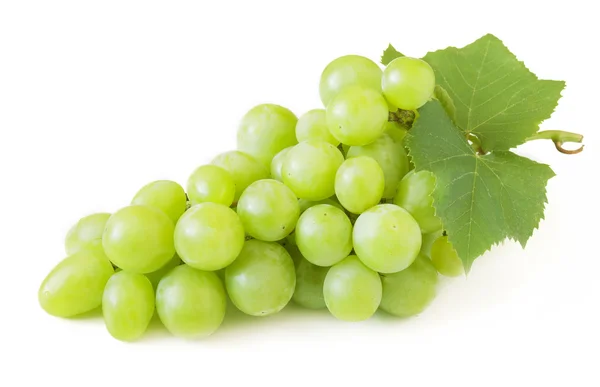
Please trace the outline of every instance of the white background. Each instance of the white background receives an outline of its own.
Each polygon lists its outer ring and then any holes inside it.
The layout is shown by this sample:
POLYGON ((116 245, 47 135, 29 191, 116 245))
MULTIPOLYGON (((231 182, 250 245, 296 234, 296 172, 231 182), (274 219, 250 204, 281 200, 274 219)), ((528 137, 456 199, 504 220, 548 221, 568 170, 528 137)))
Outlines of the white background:
POLYGON ((417 386, 426 385, 543 385, 598 386, 599 307, 598 192, 598 102, 597 21, 589 1, 548 2, 518 1, 365 1, 193 1, 5 1, 0 1, 0 253, 2 276, 0 283, 0 386, 45 385, 75 386, 170 385, 369 385, 417 386), (504 244, 477 260, 468 279, 443 280, 437 298, 428 310, 416 318, 400 320, 381 315, 360 324, 336 321, 325 312, 310 312, 291 307, 270 318, 251 318, 232 311, 219 331, 206 341, 188 342, 168 336, 155 321, 145 339, 132 345, 111 339, 100 317, 64 321, 46 315, 37 305, 37 289, 47 272, 64 256, 63 239, 68 228, 82 216, 97 211, 113 211, 127 204, 139 187, 155 179, 172 179, 184 184, 190 172, 220 152, 234 148, 237 123, 246 110, 259 103, 274 102, 300 113, 319 106, 318 75, 331 59, 352 52, 377 60, 389 41, 407 55, 422 56, 429 50, 467 44, 488 32, 494 33, 541 78, 566 80, 567 86, 556 112, 541 128, 571 130, 586 134, 586 150, 578 156, 559 155, 549 142, 530 143, 518 152, 550 164, 558 176, 549 181, 546 217, 524 251, 514 243, 504 244))

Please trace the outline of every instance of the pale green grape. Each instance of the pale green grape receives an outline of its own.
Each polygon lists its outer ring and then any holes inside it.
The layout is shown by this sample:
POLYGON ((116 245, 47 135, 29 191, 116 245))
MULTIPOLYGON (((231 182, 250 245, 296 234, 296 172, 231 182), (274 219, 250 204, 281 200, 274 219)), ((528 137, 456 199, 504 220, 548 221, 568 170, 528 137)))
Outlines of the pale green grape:
POLYGON ((104 290, 102 301, 102 308, 105 324, 109 332, 114 338, 124 341, 134 341, 140 338, 144 334, 153 315, 155 304, 155 296, 153 287, 147 277, 141 274, 131 273, 126 271, 122 271, 113 275, 108 281, 104 290))
POLYGON ((188 179, 187 184, 187 191, 191 205, 207 202, 211 202, 228 206, 232 204, 235 196, 236 188, 233 178, 229 172, 222 168, 216 165, 203 165, 195 170, 188 179))
POLYGON ((282 170, 283 164, 288 152, 294 147, 289 147, 282 150, 275 155, 271 163, 271 178, 272 178, 278 181, 283 182, 282 174, 282 170))
POLYGON ((234 200, 234 204, 236 203, 243 192, 252 182, 269 177, 269 173, 262 163, 261 163, 253 157, 245 153, 238 151, 228 151, 217 156, 212 160, 211 164, 216 165, 221 167, 230 173, 234 181, 236 190, 234 200))
POLYGON ((316 205, 322 204, 326 204, 334 206, 338 208, 343 211, 345 210, 344 208, 339 202, 335 196, 333 196, 333 197, 317 201, 312 201, 304 199, 299 199, 298 201, 300 208, 300 212, 302 213, 308 209, 309 208, 316 205))
POLYGON ((101 305, 104 287, 111 276, 114 272, 113 267, 104 253, 99 240, 90 244, 59 262, 45 278, 38 291, 38 299, 41 306, 46 312, 54 316, 63 317, 71 317, 95 309, 101 305))
POLYGON ((180 265, 182 262, 179 256, 176 253, 171 260, 165 265, 159 269, 150 273, 145 274, 150 281, 154 289, 156 289, 162 277, 166 274, 172 269, 180 265))
POLYGON ((101 240, 105 225, 111 214, 107 213, 95 213, 81 218, 76 224, 71 227, 66 236, 65 241, 65 248, 67 255, 74 254, 89 244, 94 241, 101 240))
POLYGON ((311 309, 321 309, 326 307, 323 292, 324 281, 329 269, 328 267, 323 267, 315 265, 311 263, 300 255, 299 259, 296 262, 296 284, 294 294, 292 299, 297 304, 303 307, 311 309))
POLYGON ((226 310, 226 294, 222 283, 218 276, 213 272, 198 270, 184 264, 173 269, 163 277, 158 286, 156 293, 156 309, 159 317, 166 329, 176 336, 189 339, 203 338, 209 336, 217 330, 223 321, 226 310))
POLYGON ((237 134, 237 146, 239 150, 251 155, 264 164, 267 168, 270 166, 272 158, 281 150, 297 143, 295 129, 297 121, 297 117, 289 110, 281 106, 273 104, 264 104, 253 107, 242 119, 237 134))
POLYGON ((408 211, 418 223, 423 233, 431 233, 441 229, 442 225, 441 221, 435 214, 435 210, 433 206, 433 199, 432 195, 436 182, 435 177, 431 172, 424 170, 417 172, 413 170, 405 175, 398 186, 397 192, 394 198, 394 203, 408 211))
POLYGON ((436 294, 436 286, 438 279, 437 272, 428 258, 420 254, 409 267, 397 273, 387 274, 382 275, 383 295, 381 302, 380 308, 385 311, 393 315, 401 317, 407 317, 415 315, 422 312, 430 303, 434 298, 436 294))
POLYGON ((300 211, 298 201, 292 190, 279 181, 268 179, 255 181, 245 190, 239 200, 237 208, 237 212, 246 232, 254 238, 266 241, 277 241, 287 236, 293 231, 299 216, 300 211))
POLYGON ((433 95, 435 84, 435 75, 433 70, 429 64, 421 59, 406 57, 399 57, 390 62, 383 72, 382 83, 382 89, 386 99, 393 105, 405 110, 413 110, 417 109, 426 103, 433 95))
POLYGON ((439 273, 445 276, 452 277, 459 276, 464 273, 464 266, 456 251, 448 240, 448 236, 440 236, 433 244, 431 250, 431 261, 439 273))
POLYGON ((154 207, 139 205, 132 205, 121 209, 112 215, 107 222, 103 235, 102 242, 106 254, 113 264, 125 270, 138 273, 149 273, 157 270, 164 266, 175 254, 175 250, 173 237, 174 225, 171 219, 163 212, 154 207))
POLYGON ((382 296, 382 285, 381 280, 378 274, 364 265, 355 255, 351 255, 329 269, 324 282, 323 292, 326 305, 330 312, 338 319, 348 321, 361 321, 370 318, 375 312, 380 304, 382 296))
POLYGON ((386 124, 386 133, 393 139, 395 143, 399 144, 403 144, 404 140, 405 137, 408 132, 407 129, 406 129, 401 126, 396 122, 390 121, 386 124))
POLYGON ((181 218, 175 227, 174 236, 175 247, 179 256, 186 264, 197 269, 211 271, 222 269, 234 261, 243 247, 245 236, 244 229, 239 216, 231 209, 225 205, 207 202, 192 206, 181 218))
POLYGON ((382 71, 378 65, 368 58, 356 55, 346 55, 338 58, 329 63, 321 74, 319 89, 321 100, 326 107, 332 99, 344 88, 348 86, 356 85, 372 89, 381 93, 381 83, 382 71))
POLYGON ((323 204, 309 207, 300 217, 296 226, 296 243, 303 256, 310 262, 319 266, 332 266, 348 256, 352 249, 352 225, 346 214, 338 208, 327 204, 323 204))
POLYGON ((387 105, 381 93, 374 90, 357 86, 349 86, 340 91, 330 103, 327 107, 326 118, 328 127, 331 134, 339 141, 344 144, 354 146, 363 146, 371 143, 383 134, 386 129, 389 114, 387 105))
POLYGON ((336 196, 345 209, 355 214, 359 214, 374 206, 380 202, 384 189, 385 184, 383 171, 377 162, 373 158, 364 156, 346 159, 337 172, 335 182, 335 186, 336 196))
POLYGON ((286 249, 276 243, 254 240, 250 240, 245 243, 243 250, 238 257, 225 271, 226 285, 227 291, 234 305, 244 313, 255 316, 264 316, 276 313, 285 307, 291 299, 294 292, 296 281, 294 263, 286 249))
POLYGON ((326 111, 323 109, 315 109, 309 111, 300 117, 296 126, 296 137, 299 142, 307 140, 316 140, 328 142, 335 146, 338 146, 340 142, 331 134, 327 125, 326 116, 326 111))
POLYGON ((421 249, 422 237, 418 224, 406 210, 393 204, 380 204, 360 214, 354 226, 353 237, 355 252, 363 263, 371 269, 381 273, 393 273, 403 270, 412 264, 421 249))
POLYGON ((298 144, 288 152, 287 156, 283 164, 282 171, 283 182, 295 193, 298 198, 314 201, 322 200, 333 196, 335 192, 334 186, 335 180, 335 175, 339 166, 343 163, 344 159, 340 151, 334 146, 326 142, 313 140, 308 140, 298 144))
POLYGON ((430 258, 431 258, 431 252, 433 244, 443 233, 441 229, 432 233, 422 234, 422 244, 420 252, 420 254, 424 255, 430 258))
POLYGON ((164 212, 175 223, 184 212, 187 204, 187 199, 184 189, 176 182, 165 180, 161 180, 152 182, 141 188, 134 197, 131 203, 133 205, 144 205, 156 208, 164 212))
POLYGON ((367 156, 376 160, 380 166, 384 174, 385 186, 383 194, 383 198, 390 199, 394 197, 398 185, 402 178, 408 171, 408 167, 409 161, 404 147, 400 144, 395 142, 394 139, 385 133, 374 142, 368 145, 359 147, 350 147, 347 154, 347 159, 360 156, 367 156))

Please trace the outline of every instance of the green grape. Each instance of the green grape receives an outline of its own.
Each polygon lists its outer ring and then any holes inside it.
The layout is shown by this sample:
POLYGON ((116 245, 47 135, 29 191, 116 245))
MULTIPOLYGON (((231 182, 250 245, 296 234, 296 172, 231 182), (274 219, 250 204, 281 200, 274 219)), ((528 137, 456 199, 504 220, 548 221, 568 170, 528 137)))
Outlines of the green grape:
POLYGON ((272 104, 263 104, 253 107, 242 119, 237 134, 237 145, 239 150, 253 156, 268 168, 274 156, 283 149, 297 143, 295 129, 298 119, 291 111, 281 106, 272 104))
POLYGON ((296 226, 296 243, 303 256, 310 262, 319 266, 332 266, 348 256, 352 249, 352 224, 344 212, 338 208, 325 204, 309 207, 300 217, 296 226))
POLYGON ((389 114, 386 102, 382 95, 378 92, 372 89, 364 88, 357 86, 349 86, 340 91, 327 107, 326 117, 329 130, 332 135, 343 144, 354 146, 363 146, 371 143, 381 136, 386 129, 389 114))
POLYGON ((159 269, 153 272, 145 274, 150 281, 154 289, 156 289, 159 283, 163 276, 167 274, 170 270, 180 265, 182 262, 179 256, 176 253, 171 260, 165 265, 159 269))
POLYGON ((230 173, 224 169, 216 165, 203 165, 196 169, 189 178, 187 184, 187 192, 192 205, 205 202, 209 202, 231 206, 235 197, 236 187, 234 180, 230 173))
POLYGON ((326 307, 323 292, 323 284, 330 267, 323 267, 315 265, 311 263, 300 255, 299 259, 296 262, 296 284, 294 294, 292 298, 295 303, 303 307, 311 309, 321 309, 326 307))
POLYGON ((181 218, 175 228, 174 235, 175 248, 179 256, 185 263, 194 268, 209 271, 219 270, 227 266, 236 259, 243 246, 245 237, 244 229, 239 216, 230 208, 221 204, 207 202, 192 206, 181 218))
POLYGON ((346 55, 338 58, 329 63, 321 74, 319 89, 321 100, 324 106, 328 106, 331 100, 345 87, 355 85, 362 86, 366 88, 370 88, 381 93, 381 83, 382 71, 378 65, 368 58, 356 55, 346 55))
POLYGON ((407 210, 418 223, 423 233, 431 233, 441 229, 442 225, 441 221, 435 214, 435 209, 433 206, 433 199, 432 195, 436 182, 435 177, 431 172, 424 170, 416 172, 414 170, 407 173, 401 181, 398 186, 397 192, 393 200, 395 204, 407 210))
POLYGON ((170 260, 175 253, 173 234, 175 226, 170 218, 163 212, 154 207, 139 205, 132 205, 121 209, 112 215, 107 222, 102 239, 103 247, 108 257, 114 265, 128 271, 139 273, 148 273, 158 270, 170 260))
POLYGON ((94 241, 101 240, 106 223, 111 214, 107 213, 95 213, 81 218, 76 224, 71 227, 66 236, 65 241, 65 248, 67 255, 72 255, 88 245, 94 241))
POLYGON ((291 299, 294 292, 296 281, 294 263, 286 249, 276 243, 253 240, 247 240, 239 256, 225 271, 225 279, 227 291, 234 305, 244 313, 255 316, 264 316, 276 313, 285 307, 291 299))
POLYGON ((433 244, 439 237, 443 235, 443 231, 441 229, 432 233, 422 234, 422 244, 421 248, 420 253, 421 254, 428 257, 429 258, 431 258, 431 252, 433 244))
POLYGON ((340 143, 336 138, 332 136, 327 125, 326 116, 326 111, 323 109, 314 109, 309 111, 300 117, 296 126, 296 137, 299 142, 307 140, 316 140, 328 142, 337 147, 340 143))
POLYGON ((64 259, 54 267, 41 284, 38 293, 38 299, 41 307, 51 315, 59 317, 72 317, 93 310, 101 305, 104 287, 114 271, 113 267, 104 252, 99 241, 90 244, 64 259))
POLYGON ((390 62, 383 72, 382 83, 382 89, 387 101, 401 109, 408 110, 413 110, 417 109, 426 103, 433 95, 435 84, 435 75, 433 70, 429 64, 421 59, 406 57, 399 57, 390 62))
POLYGON ((405 149, 402 145, 395 142, 388 134, 384 134, 374 142, 368 145, 359 147, 350 147, 347 154, 347 159, 360 156, 367 156, 376 160, 380 166, 384 174, 385 186, 383 194, 383 198, 390 199, 394 197, 398 185, 402 178, 408 171, 408 166, 409 162, 405 149))
POLYGON ((269 179, 255 181, 245 190, 239 200, 237 208, 237 212, 247 233, 254 238, 266 241, 277 241, 287 236, 293 231, 299 216, 299 206, 297 198, 291 190, 281 182, 269 179))
POLYGON ((401 126, 396 122, 390 121, 386 124, 386 130, 385 132, 392 138, 395 143, 399 144, 403 144, 404 140, 405 137, 408 132, 407 129, 406 129, 401 126))
POLYGON ((289 151, 283 164, 282 171, 283 182, 295 193, 298 198, 314 201, 322 200, 333 196, 335 192, 334 186, 335 180, 335 175, 339 166, 343 163, 344 159, 340 151, 334 146, 326 142, 311 140, 307 140, 297 145, 289 151))
POLYGON ((448 236, 440 236, 433 244, 431 250, 431 260, 437 271, 444 276, 453 277, 457 277, 464 273, 464 267, 456 251, 448 240, 448 236))
POLYGON ((363 263, 371 269, 381 273, 393 273, 403 270, 412 264, 421 249, 422 237, 418 224, 406 210, 393 204, 380 204, 360 214, 354 226, 353 238, 355 252, 363 263))
POLYGON ((156 309, 160 319, 169 332, 176 336, 188 339, 204 338, 215 332, 221 324, 225 315, 227 302, 223 283, 215 273, 195 269, 185 264, 173 269, 163 277, 158 286, 156 293, 156 309))
POLYGON ((298 201, 300 208, 300 213, 303 213, 305 211, 309 208, 316 205, 322 204, 326 204, 334 206, 338 208, 343 211, 345 211, 344 207, 341 205, 335 196, 332 196, 332 197, 325 199, 317 201, 312 201, 304 199, 299 199, 298 201))
POLYGON ((155 296, 153 286, 145 275, 122 271, 111 276, 107 283, 103 294, 102 303, 102 308, 105 324, 110 334, 115 338, 122 341, 134 341, 140 338, 145 332, 154 313, 155 301, 155 296))
POLYGON ((337 172, 335 182, 335 186, 336 196, 345 209, 355 214, 359 214, 376 205, 380 202, 383 194, 385 185, 383 172, 377 161, 370 157, 364 156, 346 159, 337 172))
POLYGON ((282 167, 288 152, 294 147, 287 147, 275 155, 271 163, 271 178, 272 178, 278 181, 283 182, 282 175, 282 167))
POLYGON ((351 255, 329 269, 324 282, 323 289, 325 303, 330 312, 338 319, 348 321, 361 321, 370 318, 376 311, 380 304, 382 296, 382 285, 381 280, 378 274, 364 265, 355 255, 351 255))
POLYGON ((428 258, 420 254, 409 267, 397 273, 387 274, 382 275, 383 295, 381 302, 380 308, 385 311, 393 315, 401 317, 408 317, 421 313, 430 303, 434 298, 436 294, 436 287, 438 279, 437 272, 428 258))
POLYGON ((184 189, 176 182, 165 180, 161 180, 152 182, 141 188, 134 197, 131 203, 133 205, 144 205, 156 208, 164 212, 175 224, 186 209, 187 201, 184 189))
POLYGON ((238 151, 228 151, 217 156, 212 160, 211 164, 216 165, 221 167, 230 173, 234 181, 236 190, 234 200, 234 204, 236 203, 243 192, 252 182, 269 177, 269 172, 260 162, 253 157, 245 153, 238 151))

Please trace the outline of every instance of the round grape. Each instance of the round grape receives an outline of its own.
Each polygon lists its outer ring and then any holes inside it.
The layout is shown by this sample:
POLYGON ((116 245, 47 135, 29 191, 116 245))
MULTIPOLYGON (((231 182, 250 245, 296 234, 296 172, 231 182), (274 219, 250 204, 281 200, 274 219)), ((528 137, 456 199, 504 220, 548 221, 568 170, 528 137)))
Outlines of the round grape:
POLYGON ((235 197, 236 187, 233 178, 229 172, 222 168, 216 165, 203 165, 195 170, 188 179, 187 186, 187 192, 192 205, 207 202, 222 204, 226 206, 231 206, 235 197))
POLYGON ((417 109, 423 105, 433 96, 435 85, 435 75, 433 70, 429 64, 421 59, 406 57, 399 57, 390 62, 383 72, 382 83, 382 88, 385 98, 393 105, 405 110, 413 110, 417 109))
POLYGON ((336 138, 332 136, 327 125, 326 116, 326 111, 323 109, 315 109, 309 111, 300 117, 296 126, 296 137, 299 142, 307 140, 316 140, 328 142, 335 146, 338 146, 340 142, 336 138))
POLYGON ((328 106, 331 100, 343 89, 348 86, 356 85, 372 89, 381 93, 381 83, 382 71, 376 63, 366 57, 355 55, 346 55, 338 58, 329 63, 321 74, 319 89, 321 100, 324 106, 328 106))
POLYGON ((219 166, 229 172, 235 184, 235 192, 234 203, 236 203, 243 192, 252 182, 270 177, 267 168, 253 157, 245 153, 238 151, 228 151, 217 156, 212 160, 211 164, 219 166))
POLYGON ((76 224, 71 227, 66 236, 65 241, 65 248, 67 255, 72 255, 93 242, 102 239, 102 235, 106 224, 111 214, 107 213, 95 213, 81 218, 76 224))
POLYGON ((289 147, 282 150, 274 156, 271 165, 271 178, 281 182, 283 182, 282 174, 282 170, 283 164, 288 152, 294 147, 289 147))
POLYGON ((456 251, 448 240, 448 236, 440 236, 433 244, 431 250, 431 261, 439 273, 448 277, 457 277, 464 273, 464 266, 456 251))
POLYGON ((364 156, 346 159, 337 172, 335 182, 335 186, 336 196, 345 209, 353 213, 359 214, 376 205, 380 202, 384 191, 385 184, 383 171, 377 162, 372 158, 364 156))
POLYGON ((406 174, 400 182, 397 192, 394 198, 394 203, 408 211, 418 223, 423 233, 431 233, 441 229, 442 225, 441 221, 435 214, 435 210, 433 206, 433 199, 432 195, 436 182, 435 177, 431 172, 424 170, 417 172, 413 170, 406 174))
POLYGON ((134 197, 131 203, 133 205, 144 205, 156 208, 163 211, 175 224, 186 208, 187 200, 184 189, 176 182, 165 180, 161 180, 152 182, 141 188, 134 197))

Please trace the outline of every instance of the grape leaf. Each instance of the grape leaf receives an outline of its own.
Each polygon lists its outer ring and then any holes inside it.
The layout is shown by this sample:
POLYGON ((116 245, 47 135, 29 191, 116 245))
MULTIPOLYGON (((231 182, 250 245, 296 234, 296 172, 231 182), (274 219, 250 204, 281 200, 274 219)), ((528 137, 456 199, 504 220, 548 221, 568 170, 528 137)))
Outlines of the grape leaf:
POLYGON ((381 58, 381 63, 386 66, 393 60, 404 55, 399 52, 390 44, 389 44, 387 49, 383 52, 383 54, 381 58))
POLYGON ((550 116, 557 104, 565 84, 561 81, 540 80, 519 61, 498 38, 489 34, 460 49, 453 47, 428 53, 423 59, 431 65, 436 75, 436 82, 446 89, 456 104, 456 124, 463 132, 475 134, 481 142, 484 151, 507 150, 525 142, 527 138, 538 131, 539 123, 550 116))
POLYGON ((544 207, 547 201, 545 188, 548 180, 555 175, 550 167, 520 156, 508 151, 495 151, 482 156, 477 154, 468 143, 463 132, 458 129, 450 119, 439 101, 433 100, 419 109, 419 116, 407 136, 407 145, 416 170, 430 170, 436 177, 436 187, 433 194, 435 211, 440 219, 467 272, 476 258, 506 238, 517 240, 524 247, 543 217, 544 207))

